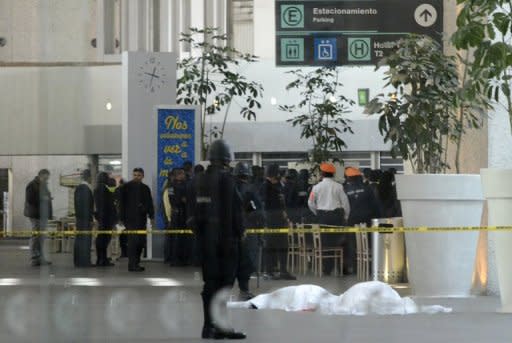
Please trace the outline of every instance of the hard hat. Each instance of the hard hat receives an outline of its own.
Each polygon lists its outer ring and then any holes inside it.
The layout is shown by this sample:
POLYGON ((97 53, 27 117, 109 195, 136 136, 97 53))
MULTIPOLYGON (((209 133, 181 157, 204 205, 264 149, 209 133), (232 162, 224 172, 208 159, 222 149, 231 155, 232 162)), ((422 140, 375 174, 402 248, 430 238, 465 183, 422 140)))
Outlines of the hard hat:
POLYGON ((320 169, 321 171, 327 173, 334 174, 336 173, 336 169, 334 165, 334 164, 327 162, 320 164, 320 169))
POLYGON ((351 177, 360 176, 362 175, 359 169, 355 167, 347 167, 345 170, 345 174, 347 177, 351 177))
POLYGON ((223 140, 215 140, 211 145, 208 152, 208 159, 211 161, 231 162, 231 154, 229 145, 223 140))

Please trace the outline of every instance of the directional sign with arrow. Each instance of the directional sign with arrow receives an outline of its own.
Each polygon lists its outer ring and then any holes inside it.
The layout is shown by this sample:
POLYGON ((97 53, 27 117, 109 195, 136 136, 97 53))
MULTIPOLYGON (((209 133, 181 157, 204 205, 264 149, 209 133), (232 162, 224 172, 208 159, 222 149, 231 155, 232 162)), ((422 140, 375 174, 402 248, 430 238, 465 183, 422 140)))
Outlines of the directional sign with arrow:
POLYGON ((276 64, 284 66, 319 65, 352 65, 375 64, 395 49, 400 39, 411 33, 429 36, 442 43, 444 0, 276 0, 276 64))
POLYGON ((414 16, 416 21, 420 26, 425 27, 429 27, 433 25, 436 21, 438 16, 437 11, 432 5, 428 4, 422 4, 416 8, 414 16))

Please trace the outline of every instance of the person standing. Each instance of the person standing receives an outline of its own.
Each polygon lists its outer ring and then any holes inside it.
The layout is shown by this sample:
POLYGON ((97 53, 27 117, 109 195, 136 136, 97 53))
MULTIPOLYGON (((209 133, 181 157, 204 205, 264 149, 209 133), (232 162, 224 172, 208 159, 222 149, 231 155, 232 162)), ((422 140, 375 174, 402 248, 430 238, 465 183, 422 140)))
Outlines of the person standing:
MULTIPOLYGON (((128 237, 124 232, 126 228, 124 227, 119 236, 119 243, 121 251, 121 254, 119 258, 127 258, 128 256, 128 237)), ((120 214, 121 212, 120 201, 121 203, 121 189, 125 182, 122 178, 119 180, 119 184, 117 188, 115 189, 114 194, 114 201, 116 209, 116 213, 120 214)), ((123 223, 118 223, 121 224, 123 223)))
MULTIPOLYGON (((313 187, 309 197, 308 204, 309 208, 317 217, 317 221, 320 225, 337 226, 344 226, 348 220, 351 210, 349 200, 343 186, 333 179, 336 173, 336 167, 331 163, 321 163, 320 168, 322 178, 321 182, 313 187)), ((336 234, 321 234, 323 247, 336 247, 341 245, 348 240, 347 234, 338 235, 336 234)), ((328 275, 332 272, 333 266, 333 260, 329 259, 323 264, 324 272, 328 275)))
POLYGON ((73 258, 75 267, 91 267, 91 248, 92 236, 90 232, 93 228, 94 200, 91 188, 91 171, 87 169, 82 172, 82 181, 75 190, 74 197, 74 204, 76 223, 77 235, 75 236, 73 258))
POLYGON ((392 171, 385 171, 383 174, 379 184, 378 191, 378 199, 380 207, 380 217, 385 218, 402 217, 401 205, 397 197, 396 187, 394 183, 395 181, 395 177, 392 171))
POLYGON ((53 218, 52 197, 48 187, 48 181, 50 177, 50 172, 46 169, 41 169, 38 174, 26 187, 25 194, 24 215, 30 219, 33 233, 29 243, 30 247, 31 261, 32 266, 50 265, 51 263, 46 258, 44 248, 44 234, 41 232, 46 230, 48 221, 53 218))
POLYGON ((285 202, 289 219, 294 224, 301 222, 301 215, 300 200, 298 180, 298 174, 297 170, 293 169, 288 169, 285 177, 285 181, 283 191, 285 198, 285 202))
POLYGON ((371 185, 365 185, 363 179, 362 175, 358 168, 352 167, 347 167, 345 173, 347 180, 345 188, 346 193, 349 199, 352 210, 349 217, 348 225, 352 226, 364 223, 369 227, 371 226, 371 219, 380 217, 380 211, 379 204, 371 185))
MULTIPOLYGON (((123 185, 120 191, 120 218, 128 231, 139 230, 145 230, 147 225, 147 218, 154 220, 154 210, 153 201, 150 188, 143 183, 144 175, 144 170, 141 168, 135 168, 133 171, 133 179, 129 182, 123 185)), ((128 270, 132 272, 141 272, 146 269, 140 265, 141 256, 146 240, 145 234, 140 234, 128 233, 128 270)))
MULTIPOLYGON (((162 193, 162 198, 160 206, 163 215, 164 223, 166 230, 170 229, 171 225, 172 213, 172 208, 170 200, 170 192, 174 179, 174 168, 173 170, 168 171, 167 178, 164 185, 164 189, 162 193)), ((164 238, 164 264, 171 264, 172 250, 172 243, 174 239, 173 235, 166 234, 164 238)))
MULTIPOLYGON (((364 185, 363 176, 358 168, 349 167, 345 169, 346 181, 345 189, 350 202, 352 210, 349 217, 348 224, 350 227, 364 223, 369 227, 371 226, 371 219, 380 217, 380 211, 377 199, 370 185, 364 185)), ((346 269, 346 274, 350 274, 354 272, 355 268, 355 253, 356 247, 355 238, 347 245, 347 257, 345 265, 346 269)), ((353 237, 353 234, 349 234, 349 237, 353 237)), ((371 244, 371 239, 368 243, 371 244)))
POLYGON ((231 329, 220 328, 212 317, 211 308, 213 298, 224 288, 232 288, 238 266, 239 244, 243 234, 242 211, 241 199, 236 189, 234 177, 229 173, 229 163, 231 159, 230 148, 223 140, 217 140, 211 144, 209 151, 209 159, 211 164, 203 174, 196 175, 188 190, 188 226, 193 228, 197 236, 202 252, 202 271, 204 284, 202 293, 204 320, 202 332, 202 339, 245 339, 246 335, 231 329))
POLYGON ((102 267, 115 266, 108 257, 107 252, 112 237, 111 233, 106 233, 113 231, 117 222, 117 213, 115 203, 115 188, 112 189, 110 180, 112 180, 107 173, 103 172, 98 174, 97 181, 97 185, 94 191, 94 198, 96 206, 96 217, 98 224, 98 229, 100 232, 96 240, 97 261, 96 265, 102 267))
MULTIPOLYGON (((279 167, 276 163, 268 166, 266 174, 266 178, 261 190, 261 197, 265 214, 267 228, 288 228, 288 219, 286 211, 285 199, 282 190, 279 175, 279 167)), ((266 245, 265 262, 267 274, 274 279, 289 280, 296 280, 296 277, 290 274, 287 270, 287 254, 288 242, 287 235, 283 234, 267 234, 266 245), (275 268, 279 265, 280 274, 277 274, 275 268)))
MULTIPOLYGON (((256 228, 260 228, 264 223, 264 215, 262 209, 262 203, 253 185, 249 183, 251 172, 248 164, 240 161, 235 167, 234 174, 236 178, 236 184, 237 190, 241 197, 242 201, 244 230, 249 227, 256 228)), ((237 274, 237 279, 240 292, 239 301, 246 301, 254 297, 249 288, 250 275, 257 270, 258 265, 259 235, 245 235, 241 241, 239 261, 239 266, 237 274)))
MULTIPOLYGON (((187 212, 186 202, 187 194, 187 176, 184 169, 180 168, 173 169, 174 178, 168 192, 171 210, 170 230, 186 230, 187 212)), ((171 265, 181 266, 186 266, 191 264, 193 244, 192 239, 189 235, 179 234, 172 237, 171 256, 171 265)))

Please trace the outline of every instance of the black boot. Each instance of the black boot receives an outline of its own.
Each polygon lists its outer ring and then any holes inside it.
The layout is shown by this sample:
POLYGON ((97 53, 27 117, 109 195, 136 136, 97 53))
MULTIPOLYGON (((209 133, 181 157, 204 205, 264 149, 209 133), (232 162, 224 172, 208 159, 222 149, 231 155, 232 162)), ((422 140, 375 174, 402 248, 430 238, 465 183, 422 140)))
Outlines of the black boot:
POLYGON ((247 337, 244 333, 240 332, 236 332, 236 331, 232 329, 226 330, 217 328, 213 326, 204 326, 202 332, 202 338, 205 339, 214 339, 218 340, 222 339, 239 340, 244 339, 247 337))

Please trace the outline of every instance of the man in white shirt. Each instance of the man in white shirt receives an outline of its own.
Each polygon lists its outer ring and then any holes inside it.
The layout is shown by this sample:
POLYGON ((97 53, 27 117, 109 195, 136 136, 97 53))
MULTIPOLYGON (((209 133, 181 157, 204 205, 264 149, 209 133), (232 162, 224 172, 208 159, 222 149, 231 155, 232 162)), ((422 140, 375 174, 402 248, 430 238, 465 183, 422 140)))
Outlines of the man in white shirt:
MULTIPOLYGON (((322 177, 322 181, 313 187, 309 197, 308 204, 309 208, 317 217, 317 222, 322 225, 337 226, 342 226, 346 224, 350 214, 350 203, 343 186, 339 183, 333 180, 336 170, 335 166, 331 163, 322 163, 320 167, 322 177)), ((344 235, 332 234, 324 234, 322 237, 322 243, 323 247, 331 247, 340 246, 345 239, 344 235)), ((328 275, 332 272, 333 264, 333 260, 327 260, 324 264, 324 272, 328 275)))

